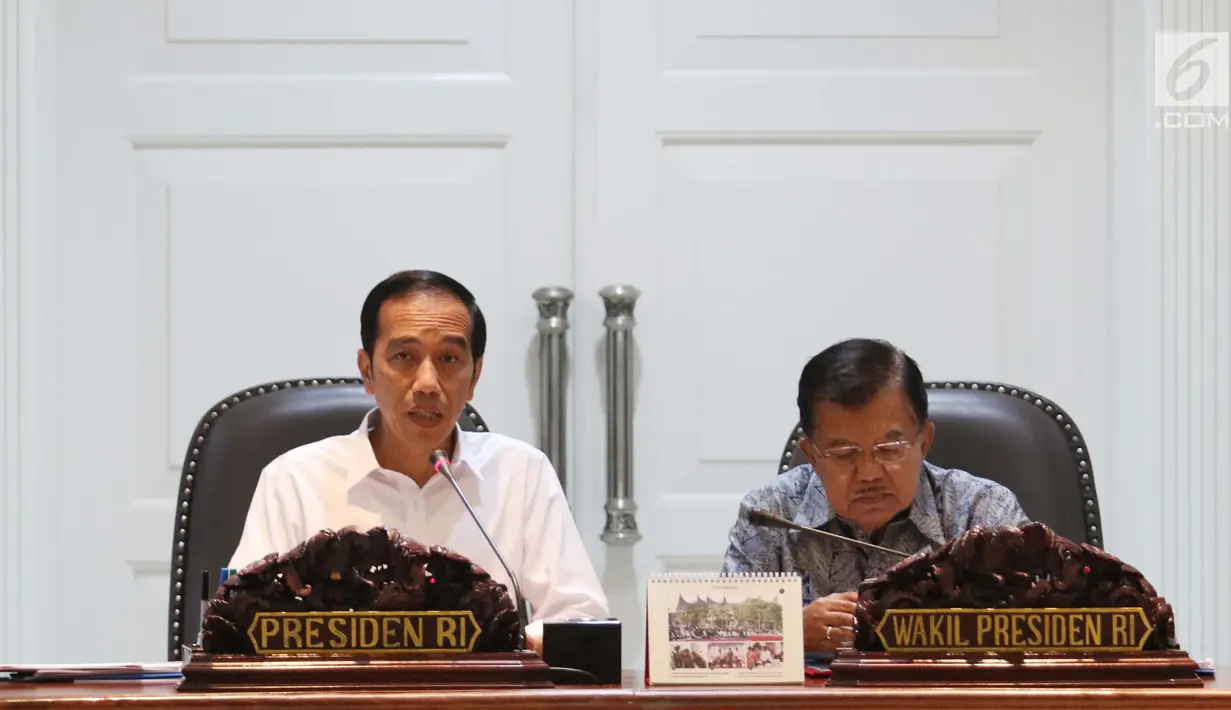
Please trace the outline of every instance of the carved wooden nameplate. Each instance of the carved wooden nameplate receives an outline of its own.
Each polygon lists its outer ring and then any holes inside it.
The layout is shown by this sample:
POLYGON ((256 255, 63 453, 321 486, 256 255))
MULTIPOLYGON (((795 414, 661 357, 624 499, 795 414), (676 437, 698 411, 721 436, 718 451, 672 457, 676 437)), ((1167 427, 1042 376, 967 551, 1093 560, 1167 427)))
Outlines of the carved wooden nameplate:
POLYGON ((371 690, 553 687, 549 667, 536 652, 471 653, 481 629, 470 611, 400 611, 258 612, 245 632, 255 648, 255 654, 209 654, 196 647, 187 648, 179 691, 246 691, 357 689, 371 690))
POLYGON ((874 630, 885 651, 842 650, 832 662, 831 686, 987 685, 1028 685, 1174 687, 1202 685, 1195 662, 1180 650, 1141 651, 1155 630, 1142 608, 1003 609, 888 609, 874 630))
POLYGON ((1041 523, 1034 522, 1015 527, 971 528, 934 551, 917 554, 858 586, 853 650, 840 652, 831 667, 833 685, 877 685, 1144 686, 1167 687, 1203 685, 1195 664, 1176 642, 1173 609, 1138 570, 1102 549, 1063 538, 1041 523))

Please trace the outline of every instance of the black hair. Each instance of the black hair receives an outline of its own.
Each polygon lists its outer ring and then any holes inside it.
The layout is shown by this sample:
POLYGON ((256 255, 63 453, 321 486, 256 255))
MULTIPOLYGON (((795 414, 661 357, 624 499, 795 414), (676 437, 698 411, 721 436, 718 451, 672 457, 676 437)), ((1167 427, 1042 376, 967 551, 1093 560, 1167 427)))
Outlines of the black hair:
POLYGON ((846 408, 859 408, 865 405, 891 381, 896 381, 902 388, 919 425, 927 422, 928 410, 926 389, 918 364, 902 350, 883 340, 857 338, 841 341, 827 348, 812 358, 804 367, 799 381, 798 398, 799 420, 805 434, 809 436, 815 433, 814 407, 817 402, 831 402, 846 408))
POLYGON ((387 301, 419 292, 436 291, 449 294, 457 298, 469 311, 471 319, 471 331, 468 338, 473 359, 477 360, 484 355, 487 335, 485 319, 472 293, 458 281, 442 273, 428 270, 408 270, 393 274, 374 286, 368 294, 362 306, 360 318, 362 346, 371 358, 378 335, 380 309, 387 301))

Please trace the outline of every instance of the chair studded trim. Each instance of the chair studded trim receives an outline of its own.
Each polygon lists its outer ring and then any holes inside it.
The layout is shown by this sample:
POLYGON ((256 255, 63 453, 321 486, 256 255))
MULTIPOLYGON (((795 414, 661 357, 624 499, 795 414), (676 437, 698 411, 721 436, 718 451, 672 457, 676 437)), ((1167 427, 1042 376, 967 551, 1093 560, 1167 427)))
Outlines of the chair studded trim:
MULTIPOLYGON (((186 602, 197 590, 191 589, 185 576, 185 559, 188 542, 189 523, 192 513, 192 496, 197 467, 201 453, 209 444, 211 430, 217 421, 236 405, 256 397, 292 388, 363 384, 359 378, 314 378, 277 381, 245 389, 219 401, 200 420, 193 434, 182 471, 176 508, 177 514, 172 552, 173 565, 171 578, 170 649, 171 659, 181 659, 184 635, 183 620, 186 602)), ((462 415, 470 420, 478 432, 488 432, 486 424, 477 411, 467 402, 462 415)))
MULTIPOLYGON (((1079 482, 1085 514, 1085 522, 1091 544, 1102 549, 1101 534, 1101 518, 1091 464, 1084 439, 1076 423, 1059 405, 1027 389, 1000 383, 943 381, 926 383, 927 389, 964 389, 990 392, 1020 399, 1031 403, 1048 415, 1068 440, 1074 461, 1074 470, 1079 482)), ((792 459, 805 433, 798 424, 789 437, 779 464, 779 475, 790 469, 792 459)))

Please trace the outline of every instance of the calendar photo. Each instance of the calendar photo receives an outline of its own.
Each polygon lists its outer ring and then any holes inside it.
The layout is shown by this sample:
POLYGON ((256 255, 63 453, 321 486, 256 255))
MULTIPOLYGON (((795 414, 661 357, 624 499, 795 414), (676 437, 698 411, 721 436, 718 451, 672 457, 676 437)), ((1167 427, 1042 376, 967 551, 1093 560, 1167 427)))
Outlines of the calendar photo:
POLYGON ((648 584, 649 639, 647 645, 649 682, 654 683, 697 683, 802 682, 803 674, 801 585, 798 576, 690 576, 685 577, 655 576, 648 584))

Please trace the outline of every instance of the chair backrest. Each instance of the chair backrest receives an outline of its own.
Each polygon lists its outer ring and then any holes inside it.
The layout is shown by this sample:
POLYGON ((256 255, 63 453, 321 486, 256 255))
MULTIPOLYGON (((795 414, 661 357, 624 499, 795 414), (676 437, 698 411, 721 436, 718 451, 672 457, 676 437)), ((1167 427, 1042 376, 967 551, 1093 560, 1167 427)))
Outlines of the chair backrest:
MULTIPOLYGON (((1089 450, 1075 422, 1055 403, 1026 389, 1000 383, 928 383, 929 418, 935 423, 936 434, 926 460, 940 467, 960 469, 1002 484, 1014 492, 1027 515, 1070 540, 1102 547, 1103 534, 1089 450)), ((779 465, 779 474, 807 461, 798 447, 803 431, 797 425, 789 438, 779 465)))
MULTIPOLYGON (((176 507, 171 566, 168 659, 180 660, 182 643, 194 643, 200 626, 200 569, 211 570, 211 584, 216 584, 217 571, 226 566, 238 544, 252 497, 262 469, 278 456, 294 448, 328 437, 354 432, 367 412, 376 406, 374 398, 365 393, 361 380, 348 378, 316 378, 264 384, 238 392, 218 402, 200 420, 186 452, 176 507)), ((468 404, 458 422, 464 431, 488 431, 479 414, 468 404)))

